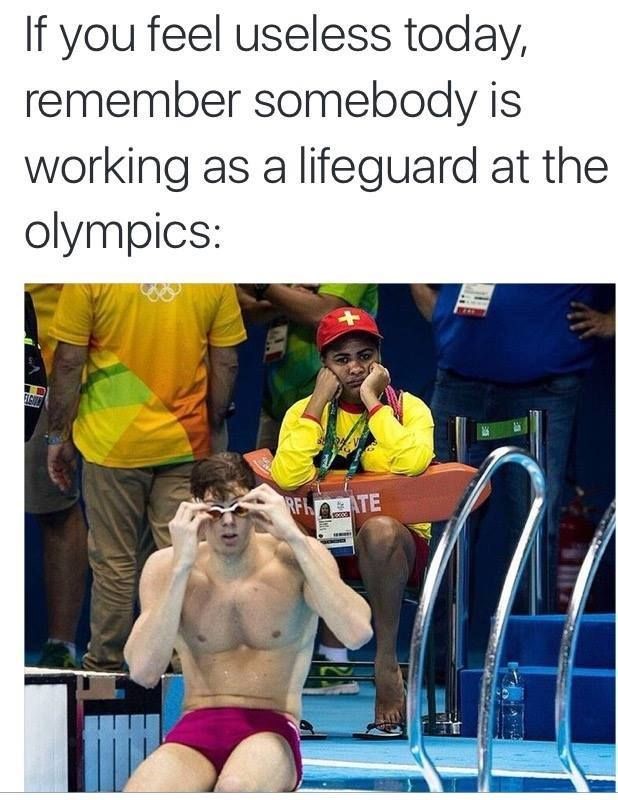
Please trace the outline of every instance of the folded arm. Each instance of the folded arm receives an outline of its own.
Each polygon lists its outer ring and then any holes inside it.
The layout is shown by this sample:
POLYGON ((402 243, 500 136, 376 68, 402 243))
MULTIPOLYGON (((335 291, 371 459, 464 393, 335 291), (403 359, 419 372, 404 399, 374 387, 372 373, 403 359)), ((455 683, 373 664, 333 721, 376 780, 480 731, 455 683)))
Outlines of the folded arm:
POLYGON ((271 473, 274 479, 282 489, 293 489, 315 478, 318 472, 313 461, 324 445, 324 435, 323 424, 327 407, 340 390, 340 383, 332 371, 323 367, 318 373, 313 393, 307 401, 300 401, 291 407, 286 414, 282 424, 277 451, 271 466, 271 473))
POLYGON ((314 480, 318 472, 312 459, 320 452, 322 446, 323 434, 321 423, 316 419, 303 416, 294 405, 287 413, 283 423, 276 452, 271 465, 271 475, 280 488, 286 490, 295 489, 307 482, 314 480))
MULTIPOLYGON (((385 405, 377 409, 369 421, 369 428, 374 437, 387 453, 389 471, 396 474, 417 475, 423 472, 430 464, 434 456, 433 443, 434 424, 430 411, 420 399, 404 394, 404 422, 400 423, 396 418, 391 408, 385 405)), ((365 467, 370 470, 370 456, 365 467)))
MULTIPOLYGON (((430 409, 419 399, 407 393, 402 394, 401 422, 397 418, 392 409, 381 400, 390 381, 388 370, 382 364, 374 364, 360 388, 360 395, 369 415, 369 430, 381 448, 382 453, 386 455, 388 471, 396 474, 417 475, 424 471, 429 465, 433 457, 433 420, 430 409)), ((364 468, 371 472, 371 453, 367 452, 363 462, 364 468)))
MULTIPOLYGON (((302 285, 268 284, 263 291, 262 296, 279 315, 284 315, 289 319, 299 324, 316 328, 322 316, 335 308, 347 305, 347 300, 333 295, 312 291, 302 285)), ((240 287, 246 294, 249 286, 240 287)), ((252 310, 245 298, 245 306, 252 310)))

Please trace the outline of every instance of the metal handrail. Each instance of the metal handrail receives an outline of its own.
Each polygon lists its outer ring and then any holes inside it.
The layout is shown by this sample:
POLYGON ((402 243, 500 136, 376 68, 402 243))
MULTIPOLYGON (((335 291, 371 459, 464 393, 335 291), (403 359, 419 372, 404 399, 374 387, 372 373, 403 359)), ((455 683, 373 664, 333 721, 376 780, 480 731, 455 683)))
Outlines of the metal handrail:
POLYGON ((560 647, 555 705, 555 724, 558 755, 567 772, 574 787, 577 792, 590 792, 589 785, 572 751, 570 716, 571 690, 576 647, 583 612, 595 576, 602 557, 611 537, 615 533, 616 519, 616 505, 614 500, 607 509, 596 530, 579 572, 568 607, 560 647))
POLYGON ((498 671, 507 623, 517 588, 524 570, 525 564, 539 529, 546 503, 546 489, 544 473, 534 458, 523 450, 519 451, 506 460, 522 465, 527 471, 531 481, 531 493, 532 499, 530 510, 509 566, 491 626, 482 677, 477 732, 478 778, 478 792, 491 792, 491 764, 498 671))
MULTIPOLYGON (((459 684, 461 670, 467 666, 468 635, 469 553, 469 522, 466 523, 454 546, 454 555, 448 564, 448 608, 446 682, 444 709, 439 730, 444 735, 458 735, 461 730, 459 684)), ((530 559, 530 576, 528 598, 529 614, 539 614, 548 607, 544 593, 549 584, 547 568, 548 561, 547 548, 547 538, 544 534, 545 519, 541 519, 530 559)), ((464 416, 450 417, 453 426, 449 429, 449 441, 453 444, 456 461, 468 464, 470 443, 479 441, 478 432, 474 434, 470 430, 486 424, 492 426, 494 422, 482 423, 464 416)), ((546 414, 545 410, 529 409, 528 414, 528 451, 541 468, 545 470, 546 454, 545 434, 546 428, 546 414)), ((517 422, 513 419, 501 421, 502 425, 517 422)), ((435 712, 429 719, 435 721, 435 712)))
MULTIPOLYGON (((519 562, 515 565, 516 581, 522 572, 524 562, 545 505, 545 480, 541 469, 528 453, 520 448, 510 447, 501 447, 492 452, 485 460, 467 487, 444 531, 431 561, 421 595, 411 637, 407 697, 407 718, 408 740, 411 753, 422 771, 430 791, 443 791, 442 781, 424 747, 422 731, 422 667, 427 639, 429 618, 433 610, 439 586, 445 572, 450 555, 467 518, 491 476, 500 465, 509 462, 519 463, 527 468, 536 491, 529 515, 521 535, 512 564, 507 575, 507 581, 513 570, 513 566, 519 555, 519 562)), ((485 721, 485 731, 493 721, 493 702, 485 721)), ((495 688, 495 667, 490 675, 491 683, 495 688)), ((508 603, 507 614, 512 604, 512 595, 508 603)), ((501 636, 496 641, 501 646, 501 636)), ((490 750, 485 743, 485 753, 490 750)))

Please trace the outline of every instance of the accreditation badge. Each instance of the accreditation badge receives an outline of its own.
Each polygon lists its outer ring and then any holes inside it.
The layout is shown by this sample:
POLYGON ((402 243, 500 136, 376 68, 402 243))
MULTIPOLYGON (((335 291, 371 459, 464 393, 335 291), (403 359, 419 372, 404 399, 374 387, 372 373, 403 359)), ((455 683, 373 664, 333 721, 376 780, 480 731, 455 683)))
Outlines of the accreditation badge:
POLYGON ((453 313, 458 315, 482 318, 486 316, 496 284, 466 283, 462 285, 453 313))
POLYGON ((288 320, 279 318, 273 321, 268 329, 265 342, 265 347, 263 361, 265 364, 277 361, 283 358, 287 350, 288 330, 288 320))
POLYGON ((333 493, 316 492, 313 495, 313 503, 316 525, 316 538, 329 549, 332 555, 336 557, 353 555, 355 551, 354 546, 354 538, 355 526, 351 495, 345 492, 333 493))

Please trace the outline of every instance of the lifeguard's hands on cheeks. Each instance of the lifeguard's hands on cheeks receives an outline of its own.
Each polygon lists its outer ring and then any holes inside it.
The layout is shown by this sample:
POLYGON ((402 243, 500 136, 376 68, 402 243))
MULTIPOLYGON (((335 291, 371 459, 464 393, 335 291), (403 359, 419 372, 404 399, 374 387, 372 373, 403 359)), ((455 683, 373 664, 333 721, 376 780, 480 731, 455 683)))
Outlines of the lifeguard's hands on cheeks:
POLYGON ((387 369, 383 365, 376 362, 370 366, 369 373, 360 386, 360 396, 363 403, 369 408, 379 401, 380 396, 390 383, 390 375, 387 369))
POLYGON ((318 394, 320 398, 326 403, 340 395, 343 387, 339 379, 332 370, 326 367, 322 367, 318 373, 313 394, 318 394))
POLYGON ((207 511, 207 505, 202 502, 191 502, 185 501, 180 504, 173 519, 169 522, 169 527, 175 562, 179 566, 192 567, 196 560, 200 538, 205 524, 211 517, 207 511))
POLYGON ((239 500, 239 505, 257 515, 266 523, 268 533, 280 540, 289 542, 305 536, 294 521, 284 497, 266 484, 261 484, 253 489, 239 500))

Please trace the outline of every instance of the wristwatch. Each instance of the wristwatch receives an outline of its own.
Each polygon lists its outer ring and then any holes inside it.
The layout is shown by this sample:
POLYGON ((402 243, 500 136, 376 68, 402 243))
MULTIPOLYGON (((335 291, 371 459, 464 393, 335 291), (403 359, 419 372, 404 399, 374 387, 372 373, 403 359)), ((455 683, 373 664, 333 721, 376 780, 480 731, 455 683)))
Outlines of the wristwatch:
POLYGON ((57 445, 65 443, 69 440, 69 436, 59 433, 50 433, 46 435, 47 445, 57 445))

